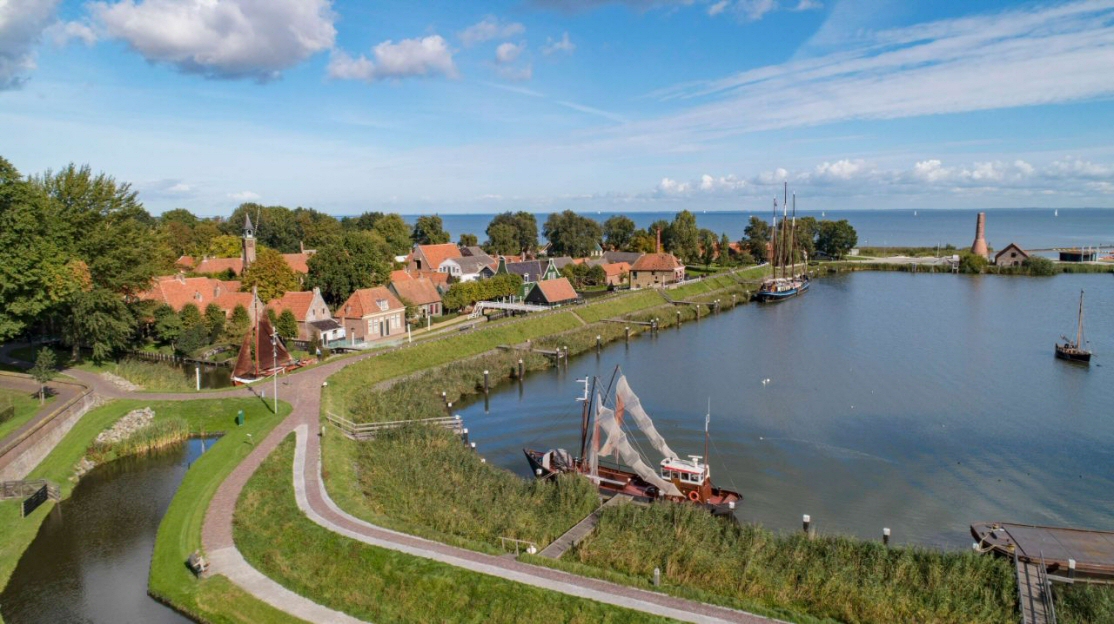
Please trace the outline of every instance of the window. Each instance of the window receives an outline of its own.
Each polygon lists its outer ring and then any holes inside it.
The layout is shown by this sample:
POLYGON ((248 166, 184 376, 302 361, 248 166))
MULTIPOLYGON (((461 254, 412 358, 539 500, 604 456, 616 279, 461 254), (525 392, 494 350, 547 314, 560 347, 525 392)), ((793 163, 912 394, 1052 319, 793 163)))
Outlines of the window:
POLYGON ((389 304, 388 300, 384 299, 378 299, 376 302, 378 306, 381 311, 385 311, 389 309, 389 304))

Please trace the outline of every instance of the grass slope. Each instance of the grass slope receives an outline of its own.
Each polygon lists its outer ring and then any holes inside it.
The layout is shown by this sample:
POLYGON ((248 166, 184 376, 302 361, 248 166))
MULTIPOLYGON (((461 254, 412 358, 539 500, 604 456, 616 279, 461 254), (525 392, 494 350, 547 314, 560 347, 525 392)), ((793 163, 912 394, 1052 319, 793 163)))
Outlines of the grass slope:
POLYGON ((247 560, 260 571, 299 594, 307 596, 318 603, 373 622, 477 622, 489 623, 550 622, 588 623, 663 622, 668 620, 463 570, 445 564, 370 546, 324 529, 306 518, 295 505, 291 476, 295 440, 291 436, 271 455, 247 484, 241 496, 234 519, 236 543, 247 560))
MULTIPOLYGON (((0 409, 7 407, 11 403, 15 407, 14 415, 8 419, 0 422, 0 440, 25 424, 36 414, 41 407, 37 397, 21 391, 0 388, 0 409)), ((56 397, 48 396, 44 405, 50 405, 56 397)))

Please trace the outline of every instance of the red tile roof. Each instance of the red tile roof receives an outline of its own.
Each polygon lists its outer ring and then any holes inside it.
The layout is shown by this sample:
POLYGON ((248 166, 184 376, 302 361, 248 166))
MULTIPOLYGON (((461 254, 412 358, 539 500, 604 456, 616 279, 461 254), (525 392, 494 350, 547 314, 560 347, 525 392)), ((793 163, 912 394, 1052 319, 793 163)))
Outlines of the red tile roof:
POLYGON ((198 273, 209 274, 213 274, 222 273, 229 270, 236 275, 241 275, 243 268, 242 258, 204 258, 201 262, 197 264, 194 270, 198 273))
POLYGON ((677 258, 671 254, 667 253, 647 253, 638 259, 630 269, 634 271, 670 272, 683 266, 677 258))
POLYGON ((399 297, 413 305, 424 305, 441 302, 441 296, 432 282, 428 278, 424 278, 409 279, 396 282, 392 282, 391 286, 399 297))
POLYGON ((285 292, 282 297, 271 301, 267 306, 274 310, 276 314, 281 314, 284 310, 289 309, 294 315, 296 320, 300 322, 306 321, 309 310, 314 300, 314 292, 311 291, 307 292, 285 292))
POLYGON ((408 271, 404 269, 397 270, 391 271, 389 281, 393 283, 406 280, 414 279, 414 276, 408 271))
POLYGON ((446 244, 426 245, 419 246, 420 250, 426 259, 428 264, 425 268, 436 271, 442 262, 449 258, 457 258, 462 257, 459 247, 451 242, 446 244))
POLYGON ((606 264, 602 265, 607 277, 616 277, 621 275, 624 273, 629 273, 631 269, 631 265, 625 262, 606 264))
POLYGON ((560 303, 576 299, 579 297, 575 290, 567 278, 563 277, 556 279, 539 281, 534 288, 538 288, 548 303, 560 303))
POLYGON ((289 267, 295 272, 303 275, 308 274, 308 259, 314 254, 306 252, 290 254, 283 254, 283 257, 286 261, 289 267))
POLYGON ((176 265, 185 269, 192 269, 194 266, 196 261, 192 256, 186 255, 182 255, 177 259, 175 263, 176 265))
POLYGON ((229 298, 229 295, 244 295, 247 299, 245 307, 251 306, 251 293, 239 293, 240 281, 223 281, 206 277, 185 277, 177 274, 176 276, 158 276, 150 289, 138 295, 139 300, 150 300, 166 304, 179 313, 184 306, 191 303, 196 305, 202 313, 210 303, 216 303, 230 315, 236 304, 226 304, 239 297, 229 298))
POLYGON ((396 282, 422 278, 428 279, 436 286, 448 285, 449 274, 431 270, 415 270, 401 269, 390 272, 390 282, 396 282))
POLYGON ((337 316, 341 318, 361 318, 391 310, 401 310, 405 308, 395 295, 385 287, 374 287, 374 288, 356 290, 340 308, 337 316), (386 300, 387 310, 383 310, 377 303, 386 300))

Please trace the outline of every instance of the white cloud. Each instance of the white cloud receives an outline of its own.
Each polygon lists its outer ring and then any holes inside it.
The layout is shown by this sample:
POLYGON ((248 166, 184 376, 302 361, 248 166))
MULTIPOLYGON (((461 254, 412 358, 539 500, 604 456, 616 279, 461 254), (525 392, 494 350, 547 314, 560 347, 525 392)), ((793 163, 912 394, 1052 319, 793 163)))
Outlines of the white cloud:
POLYGON ((94 2, 88 5, 93 18, 108 37, 121 39, 149 61, 169 64, 184 72, 201 74, 209 77, 271 79, 279 77, 281 72, 305 60, 314 54, 332 48, 336 33, 331 0, 121 0, 117 2, 94 2))
POLYGON ((39 42, 45 29, 54 21, 58 0, 0 0, 0 90, 18 88, 26 82, 28 73, 36 68, 35 47, 39 42))
POLYGON ((499 45, 496 50, 496 62, 502 64, 512 63, 517 60, 525 48, 525 42, 517 44, 509 42, 506 42, 499 45))
POLYGON ((243 191, 239 192, 228 194, 228 197, 234 200, 242 202, 256 201, 262 198, 259 194, 249 191, 243 191))
POLYGON ((728 0, 721 0, 713 4, 708 8, 707 13, 710 16, 715 16, 721 14, 727 7, 729 3, 728 0))
POLYGON ((576 49, 576 45, 570 41, 568 32, 563 32, 562 39, 554 41, 551 37, 547 37, 547 42, 541 49, 546 56, 559 52, 570 54, 576 49))
POLYGON ((523 34, 525 30, 524 25, 516 22, 506 23, 493 16, 487 16, 482 20, 460 32, 459 37, 463 46, 468 47, 491 40, 499 38, 508 38, 523 34))
POLYGON ((506 80, 515 81, 527 81, 531 79, 533 69, 532 64, 528 63, 521 67, 511 66, 499 67, 499 75, 506 80))
POLYGON ((799 0, 794 4, 786 4, 785 0, 733 0, 720 0, 709 6, 706 12, 710 16, 716 16, 729 12, 742 21, 758 21, 770 13, 783 10, 799 12, 823 8, 823 4, 816 0, 799 0))
POLYGON ((97 40, 97 36, 93 29, 88 24, 72 21, 68 22, 58 21, 51 25, 44 31, 44 35, 54 43, 54 45, 61 47, 74 40, 79 40, 87 46, 93 45, 97 40))
POLYGON ((178 193, 187 193, 191 191, 191 185, 180 182, 176 183, 167 189, 169 192, 178 193))
POLYGON ((374 61, 362 55, 355 59, 340 49, 332 53, 327 70, 329 78, 371 82, 384 79, 440 75, 456 78, 457 70, 453 60, 453 53, 444 39, 437 34, 421 38, 407 39, 395 43, 389 40, 376 45, 372 50, 374 61))

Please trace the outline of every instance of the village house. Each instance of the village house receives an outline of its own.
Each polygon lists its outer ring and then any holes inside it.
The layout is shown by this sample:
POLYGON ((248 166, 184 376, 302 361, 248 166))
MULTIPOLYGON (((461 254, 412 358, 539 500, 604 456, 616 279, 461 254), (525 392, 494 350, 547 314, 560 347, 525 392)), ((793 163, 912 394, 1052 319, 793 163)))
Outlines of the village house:
POLYGON ((557 279, 562 276, 552 260, 543 261, 533 260, 514 262, 507 261, 506 257, 502 257, 495 272, 490 272, 490 267, 485 270, 485 276, 504 274, 518 275, 522 280, 523 284, 519 296, 526 298, 536 282, 557 279))
POLYGON ((458 258, 462 256, 461 252, 457 245, 450 243, 445 244, 425 245, 414 245, 408 261, 408 269, 412 271, 420 271, 427 270, 438 271, 444 261, 450 258, 458 258))
POLYGON ((684 280, 685 267, 673 254, 660 252, 658 253, 644 254, 630 267, 630 289, 655 288, 684 280))
POLYGON ((322 343, 326 343, 343 339, 345 335, 343 326, 333 318, 317 287, 311 291, 295 292, 287 292, 280 298, 271 301, 268 305, 278 317, 285 310, 290 310, 296 319, 298 326, 298 333, 295 340, 309 343, 315 339, 322 343))
POLYGON ((435 286, 429 279, 423 278, 409 279, 391 283, 389 288, 405 305, 414 306, 416 310, 416 315, 420 317, 430 317, 441 316, 443 312, 441 295, 435 286))
POLYGON ((399 269, 391 272, 389 276, 389 282, 393 283, 407 280, 418 279, 427 279, 432 282, 439 292, 444 293, 449 287, 448 281, 450 276, 446 273, 425 270, 421 271, 413 271, 406 269, 399 269))
POLYGON ((339 309, 337 316, 343 325, 348 342, 354 344, 374 341, 388 338, 405 333, 405 307, 387 287, 375 287, 355 291, 339 309))
POLYGON ((449 275, 454 279, 460 282, 474 281, 481 278, 484 269, 497 264, 494 259, 486 255, 479 256, 464 256, 453 258, 448 258, 438 267, 438 271, 449 275))
POLYGON ((530 291, 525 298, 525 302, 537 305, 553 306, 574 303, 580 298, 567 278, 561 277, 559 278, 539 281, 533 285, 530 291))
POLYGON ((608 264, 621 263, 626 263, 632 266, 643 254, 640 252, 628 252, 611 250, 603 253, 603 260, 608 264))
POLYGON ((186 277, 183 273, 178 275, 157 277, 152 285, 148 290, 137 295, 138 300, 153 301, 168 305, 176 312, 180 312, 188 304, 194 304, 202 314, 210 304, 216 304, 230 318, 237 305, 242 305, 248 312, 254 324, 263 309, 262 303, 254 293, 240 292, 241 283, 237 281, 224 281, 207 277, 186 277))
POLYGON ((1020 267, 1025 260, 1029 259, 1029 254, 1022 249, 1015 243, 1011 243, 995 255, 994 264, 1000 267, 1020 267))
POLYGON ((606 285, 610 287, 620 287, 626 285, 630 275, 631 265, 625 262, 620 262, 616 263, 604 264, 601 266, 604 270, 606 278, 606 285))
MULTIPOLYGON (((241 247, 241 256, 237 258, 215 258, 203 257, 199 262, 191 256, 185 255, 178 258, 176 264, 180 269, 208 275, 230 274, 240 276, 256 260, 256 241, 254 237, 254 229, 249 216, 245 215, 245 223, 243 231, 241 247)), ((308 259, 317 251, 300 246, 300 252, 293 254, 281 254, 286 263, 293 271, 301 276, 308 275, 308 259)))

